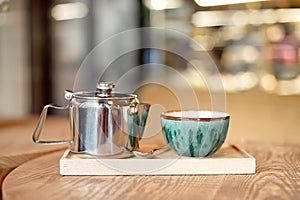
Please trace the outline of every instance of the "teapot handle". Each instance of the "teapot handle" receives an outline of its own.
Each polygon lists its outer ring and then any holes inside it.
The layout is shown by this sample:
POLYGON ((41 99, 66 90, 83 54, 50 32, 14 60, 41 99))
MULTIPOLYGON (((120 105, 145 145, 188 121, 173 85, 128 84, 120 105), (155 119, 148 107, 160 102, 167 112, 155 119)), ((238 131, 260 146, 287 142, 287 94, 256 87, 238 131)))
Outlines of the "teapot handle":
POLYGON ((43 110, 41 114, 35 129, 33 133, 32 138, 34 142, 34 143, 45 144, 59 144, 72 142, 74 140, 70 140, 52 141, 47 141, 39 140, 40 136, 40 135, 42 131, 43 126, 46 119, 48 108, 52 108, 60 110, 68 109, 69 107, 69 105, 62 107, 50 104, 45 106, 44 106, 43 110))

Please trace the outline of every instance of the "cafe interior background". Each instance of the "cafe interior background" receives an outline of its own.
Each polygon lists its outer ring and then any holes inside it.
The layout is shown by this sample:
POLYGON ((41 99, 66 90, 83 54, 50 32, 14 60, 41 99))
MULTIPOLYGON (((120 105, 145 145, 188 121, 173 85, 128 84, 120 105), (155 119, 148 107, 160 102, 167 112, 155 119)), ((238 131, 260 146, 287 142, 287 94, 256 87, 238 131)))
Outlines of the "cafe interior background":
MULTIPOLYGON (((51 103, 66 105, 63 95, 65 89, 72 89, 77 72, 84 59, 98 44, 117 33, 131 29, 142 27, 158 27, 172 29, 184 34, 196 41, 202 48, 187 42, 183 42, 175 36, 168 38, 161 38, 161 42, 167 45, 174 45, 187 54, 195 55, 193 60, 189 62, 167 52, 151 49, 142 49, 128 53, 114 63, 106 75, 113 80, 116 80, 132 67, 144 64, 161 63, 171 67, 187 78, 195 90, 201 108, 206 109, 211 107, 210 95, 205 80, 195 72, 192 64, 206 65, 200 53, 206 51, 217 65, 226 95, 226 111, 232 115, 229 137, 239 139, 254 137, 256 133, 266 133, 259 136, 267 140, 300 142, 300 106, 299 102, 300 86, 299 64, 300 54, 300 0, 271 0, 251 2, 190 0, 75 0, 51 0, 47 1, 33 0, 0 0, 1 5, 0 20, 0 119, 20 118, 40 113, 44 105, 51 103)), ((164 109, 178 109, 176 96, 167 88, 149 84, 137 89, 143 101, 148 101, 155 105, 158 113, 164 109)), ((115 41, 115 45, 110 46, 105 53, 109 55, 118 54, 118 47, 129 45, 128 41, 115 41)), ((175 87, 185 90, 169 73, 159 75, 175 87)), ((143 73, 137 79, 149 80, 159 74, 143 73)), ((204 76, 214 78, 215 75, 208 66, 203 68, 204 76)), ((139 42, 143 41, 143 35, 133 35, 132 41, 139 42)))

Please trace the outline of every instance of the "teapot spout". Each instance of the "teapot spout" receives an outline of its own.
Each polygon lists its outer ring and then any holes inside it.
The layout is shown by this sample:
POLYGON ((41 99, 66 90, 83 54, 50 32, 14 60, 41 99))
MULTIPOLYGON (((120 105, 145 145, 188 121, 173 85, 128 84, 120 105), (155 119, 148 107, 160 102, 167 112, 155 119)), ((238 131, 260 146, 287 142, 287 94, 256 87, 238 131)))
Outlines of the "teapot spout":
POLYGON ((140 113, 141 111, 140 117, 141 115, 141 120, 139 125, 140 131, 139 130, 140 134, 140 138, 142 138, 144 133, 144 130, 148 116, 150 108, 151 105, 146 103, 142 103, 141 105, 140 103, 141 107, 142 107, 140 113))
POLYGON ((136 107, 136 112, 131 112, 128 116, 128 134, 130 146, 131 148, 129 149, 135 150, 139 148, 139 141, 142 139, 148 116, 150 108, 151 105, 147 103, 139 103, 136 107))

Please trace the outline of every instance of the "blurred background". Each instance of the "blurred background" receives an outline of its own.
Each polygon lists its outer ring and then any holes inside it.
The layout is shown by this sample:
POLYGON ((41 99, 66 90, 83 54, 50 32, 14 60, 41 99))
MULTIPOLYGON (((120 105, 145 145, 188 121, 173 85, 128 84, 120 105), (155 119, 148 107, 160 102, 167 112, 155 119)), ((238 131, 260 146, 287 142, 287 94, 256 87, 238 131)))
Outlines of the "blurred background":
MULTIPOLYGON (((250 119, 248 114, 266 111, 261 119, 273 125, 277 120, 286 124, 276 128, 277 132, 283 133, 289 126, 293 133, 298 134, 291 126, 300 121, 299 111, 300 78, 299 74, 300 14, 300 1, 296 0, 235 1, 219 0, 80 0, 0 0, 1 9, 0 16, 0 92, 1 96, 0 111, 0 117, 18 117, 39 113, 44 105, 53 102, 57 104, 64 105, 63 93, 65 89, 72 89, 77 71, 84 59, 93 48, 102 41, 117 33, 130 29, 142 27, 164 27, 176 30, 189 36, 202 47, 170 37, 161 39, 165 44, 177 46, 186 54, 193 55, 193 64, 205 65, 201 59, 201 51, 206 51, 214 60, 221 74, 223 85, 228 96, 227 102, 228 110, 232 112, 240 126, 253 127, 253 114, 250 119)), ((210 101, 205 82, 193 69, 190 63, 169 53, 152 49, 142 49, 125 55, 120 61, 113 63, 114 67, 108 72, 113 80, 118 78, 132 67, 153 62, 166 64, 177 70, 188 78, 194 88, 198 91, 197 95, 204 108, 209 107, 210 101)), ((162 97, 168 93, 167 88, 161 88, 161 93, 154 87, 148 85, 137 91, 145 101, 156 101, 150 98, 160 96, 166 108, 171 109, 177 107, 167 104, 173 104, 162 97)), ((116 44, 107 49, 107 54, 116 54, 120 46, 129 44, 124 41, 116 41, 116 44)), ((135 35, 136 43, 142 43, 144 35, 135 35)), ((215 76, 208 66, 204 71, 206 76, 215 76)), ((150 74, 140 74, 140 79, 147 79, 150 74)), ((165 78, 176 83, 167 73, 165 78)), ((259 129, 265 131, 268 127, 259 129)), ((270 137, 275 132, 270 132, 270 137)))

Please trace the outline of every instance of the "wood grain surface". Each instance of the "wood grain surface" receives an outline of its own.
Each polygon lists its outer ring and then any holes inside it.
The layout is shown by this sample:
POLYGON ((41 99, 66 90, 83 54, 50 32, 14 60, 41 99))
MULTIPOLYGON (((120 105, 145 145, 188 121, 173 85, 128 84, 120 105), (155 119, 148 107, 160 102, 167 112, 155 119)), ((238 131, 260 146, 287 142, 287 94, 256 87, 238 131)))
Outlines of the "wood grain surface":
MULTIPOLYGON (((33 143, 32 138, 32 133, 35 127, 35 125, 38 119, 38 115, 25 118, 21 119, 2 119, 0 123, 0 185, 2 184, 3 180, 8 173, 15 168, 25 162, 37 157, 45 154, 51 152, 67 148, 67 145, 38 145, 33 143)), ((69 132, 68 128, 68 123, 67 119, 55 117, 49 117, 45 125, 45 137, 51 135, 47 137, 68 137, 67 133, 69 132)))
MULTIPOLYGON (((200 176, 119 176, 89 177, 85 176, 63 177, 58 174, 58 161, 64 151, 44 157, 47 153, 66 148, 66 145, 37 145, 32 142, 31 138, 38 116, 34 116, 23 119, 0 120, 0 184, 6 175, 10 172, 3 188, 5 189, 4 195, 6 199, 39 199, 43 198, 58 199, 98 199, 102 197, 110 199, 128 198, 147 199, 185 199, 191 197, 209 199, 299 199, 300 149, 300 95, 292 96, 280 96, 247 92, 248 93, 227 94, 226 110, 232 116, 226 141, 245 149, 257 159, 257 171, 256 175, 200 176), (36 160, 30 161, 11 172, 11 170, 25 162, 42 155, 44 155, 36 160)), ((160 123, 157 117, 162 110, 181 109, 178 98, 188 96, 183 93, 179 96, 156 86, 147 87, 138 92, 142 102, 150 102, 153 106, 152 115, 149 120, 153 130, 160 131, 160 123)), ((54 138, 65 137, 65 133, 69 131, 68 119, 49 116, 45 128, 45 134, 54 138)), ((212 109, 210 94, 204 91, 195 91, 201 109, 212 109)), ((161 134, 149 137, 141 143, 144 145, 163 144, 163 138, 161 134)))
POLYGON ((5 200, 32 199, 128 199, 141 199, 145 200, 150 199, 235 199, 299 199, 300 189, 300 146, 296 144, 282 143, 276 144, 248 142, 240 145, 257 159, 257 172, 253 175, 208 175, 204 176, 200 175, 164 176, 63 176, 59 175, 59 160, 63 153, 63 151, 46 155, 28 162, 22 165, 10 173, 5 180, 3 186, 3 197, 5 200))

